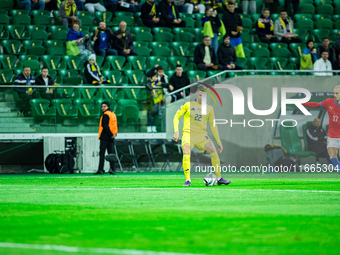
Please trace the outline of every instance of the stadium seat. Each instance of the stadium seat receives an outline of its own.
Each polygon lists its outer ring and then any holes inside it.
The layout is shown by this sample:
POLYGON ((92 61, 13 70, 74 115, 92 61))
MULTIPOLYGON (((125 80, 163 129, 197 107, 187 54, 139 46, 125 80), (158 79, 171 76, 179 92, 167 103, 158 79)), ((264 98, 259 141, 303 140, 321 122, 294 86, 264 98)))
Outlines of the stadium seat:
POLYGON ((151 53, 149 48, 144 46, 139 47, 135 48, 135 52, 139 55, 137 56, 142 56, 146 57, 150 56, 151 53))
POLYGON ((340 6, 337 6, 334 11, 334 14, 340 14, 340 6))
POLYGON ((275 22, 280 16, 280 14, 278 13, 272 13, 271 16, 270 16, 274 23, 275 23, 275 22))
POLYGON ((26 54, 26 48, 22 46, 20 41, 16 40, 2 40, 1 43, 2 47, 3 45, 4 53, 7 54, 15 54, 19 55, 26 54))
POLYGON ((304 13, 306 14, 296 14, 294 15, 294 19, 296 22, 302 19, 307 19, 305 18, 312 19, 313 17, 313 15, 311 14, 304 13))
POLYGON ((47 48, 47 53, 48 55, 52 55, 65 56, 66 54, 66 48, 62 46, 51 46, 47 48))
MULTIPOLYGON (((104 21, 107 25, 108 26, 112 26, 111 20, 112 22, 113 13, 111 12, 105 12, 97 11, 95 13, 95 17, 98 25, 100 23, 98 22, 104 21)), ((85 17, 83 16, 92 17, 92 15, 87 16, 87 15, 82 16, 85 17)))
POLYGON ((69 56, 65 55, 67 56, 63 56, 63 60, 67 65, 70 70, 78 70, 83 69, 83 66, 80 65, 82 61, 81 58, 82 57, 76 56, 69 56))
POLYGON ((292 54, 292 57, 296 57, 300 58, 300 54, 301 55, 303 50, 304 50, 305 47, 306 49, 306 44, 302 43, 291 43, 289 46, 290 49, 292 54))
POLYGON ((318 5, 316 8, 316 9, 315 13, 318 14, 326 14, 333 15, 334 9, 332 5, 328 4, 321 4, 323 5, 318 5))
POLYGON ((54 40, 56 40, 66 42, 67 38, 68 31, 62 30, 58 30, 56 31, 51 33, 49 37, 49 39, 54 40))
POLYGON ((324 14, 315 14, 314 16, 314 20, 317 21, 325 19, 329 19, 331 20, 333 16, 334 15, 324 14))
POLYGON ((98 125, 101 111, 100 106, 100 105, 95 103, 92 99, 75 99, 73 102, 76 107, 77 105, 78 111, 78 117, 86 121, 85 125, 98 125))
POLYGON ((243 48, 244 52, 246 58, 250 58, 252 53, 252 52, 249 48, 245 47, 243 48))
POLYGON ((102 99, 103 97, 102 92, 97 90, 96 86, 92 86, 91 84, 82 84, 84 85, 80 85, 79 88, 76 89, 76 93, 78 93, 79 94, 81 99, 90 99, 95 100, 102 99), (82 86, 91 86, 94 88, 82 88, 82 86))
POLYGON ((87 17, 92 17, 93 16, 92 12, 88 11, 78 11, 78 17, 89 16, 87 17))
POLYGON ((79 31, 80 31, 85 35, 89 35, 89 37, 90 39, 92 35, 90 31, 90 27, 87 27, 84 26, 80 27, 79 31))
POLYGON ((4 30, 4 26, 0 26, 0 40, 5 40, 9 39, 9 33, 5 28, 4 30))
POLYGON ((238 57, 236 63, 237 65, 243 67, 241 68, 245 68, 247 64, 248 60, 249 59, 245 58, 238 57))
POLYGON ((45 55, 43 56, 41 56, 41 58, 43 65, 47 67, 51 70, 66 70, 67 66, 65 62, 62 61, 62 57, 61 56, 57 56, 45 55))
POLYGON ((45 51, 45 48, 42 46, 43 42, 44 41, 30 40, 27 40, 23 41, 23 43, 24 46, 27 50, 27 54, 32 55, 44 55, 45 51))
POLYGON ((256 50, 262 48, 268 48, 268 44, 266 43, 259 42, 255 43, 251 43, 250 45, 250 47, 252 50, 256 50))
POLYGON ((281 143, 282 147, 284 147, 288 154, 295 155, 302 157, 314 156, 317 154, 314 152, 308 151, 304 151, 302 148, 302 144, 298 134, 297 129, 298 128, 294 127, 292 122, 285 121, 285 126, 280 125, 280 133, 281 143), (292 126, 288 127, 286 127, 290 125, 292 126))
POLYGON ((4 69, 15 69, 16 65, 17 57, 14 55, 0 55, 0 62, 3 70, 4 69))
POLYGON ((117 17, 113 18, 112 25, 117 26, 118 26, 121 21, 122 21, 126 22, 127 26, 131 28, 135 26, 135 20, 133 16, 132 15, 130 16, 117 17))
POLYGON ((50 17, 50 12, 46 10, 33 10, 32 9, 31 14, 33 17, 33 18, 37 16, 46 16, 50 17))
POLYGON ((333 21, 329 19, 321 19, 317 21, 316 24, 316 28, 319 29, 329 29, 329 30, 333 29, 333 21))
POLYGON ((131 64, 132 68, 135 70, 141 70, 145 71, 146 67, 145 69, 146 63, 146 57, 140 56, 128 56, 127 59, 131 64))
POLYGON ((53 17, 54 19, 55 25, 61 25, 61 18, 59 16, 59 10, 55 10, 51 13, 53 13, 53 17))
POLYGON ((152 30, 154 34, 163 33, 165 32, 170 33, 172 32, 171 28, 165 27, 154 27, 152 30))
POLYGON ((51 40, 47 40, 46 42, 45 40, 45 45, 47 48, 53 46, 58 46, 66 48, 65 43, 66 42, 61 41, 51 40))
POLYGON ((121 82, 122 72, 118 70, 107 70, 102 72, 104 77, 111 82, 111 85, 120 84, 121 82))
POLYGON ((243 28, 246 29, 252 29, 253 27, 253 23, 251 19, 247 18, 243 18, 242 20, 243 28))
POLYGON ((266 69, 267 64, 268 62, 268 58, 260 57, 252 57, 250 58, 249 59, 249 66, 250 64, 249 68, 251 69, 255 69, 260 70, 266 69))
POLYGON ((201 13, 196 13, 194 14, 195 18, 195 28, 199 28, 200 30, 202 27, 202 17, 205 15, 201 13))
POLYGON ((194 38, 195 38, 193 34, 191 33, 193 32, 183 32, 179 34, 176 34, 174 37, 174 41, 183 42, 189 42, 189 43, 193 42, 194 38))
POLYGON ((19 40, 26 40, 31 39, 31 34, 28 30, 27 32, 25 26, 19 25, 8 25, 7 27, 7 31, 9 31, 11 40, 12 39, 19 40))
POLYGON ((0 25, 4 26, 9 25, 10 21, 10 17, 9 19, 8 15, 4 14, 0 14, 0 25))
POLYGON ((35 120, 41 122, 43 121, 45 123, 39 123, 42 125, 54 125, 55 123, 56 111, 54 105, 50 106, 50 101, 45 99, 32 99, 30 100, 31 110, 32 114, 35 120))
POLYGON ((138 84, 145 85, 144 72, 140 70, 125 70, 124 73, 128 80, 128 83, 131 84, 140 85, 138 84))
POLYGON ((152 68, 156 65, 159 65, 160 62, 167 61, 167 57, 166 57, 151 56, 147 58, 147 66, 146 68, 147 70, 152 68))
POLYGON ((252 51, 252 57, 263 57, 268 58, 270 57, 270 53, 269 49, 265 48, 259 48, 257 49, 252 51))
POLYGON ((311 19, 305 18, 306 19, 302 19, 297 22, 296 23, 294 27, 297 29, 304 29, 310 31, 314 28, 314 23, 311 19))
POLYGON ((34 25, 45 26, 50 26, 51 24, 51 19, 49 15, 48 16, 42 15, 38 15, 33 18, 33 23, 34 25))
POLYGON ((53 98, 52 103, 55 107, 56 111, 57 119, 61 119, 63 123, 63 125, 67 126, 74 125, 78 125, 78 118, 77 120, 78 114, 78 107, 73 105, 72 100, 68 99, 54 99, 53 98))
POLYGON ((271 43, 269 46, 269 47, 271 51, 275 51, 276 49, 287 48, 288 48, 288 45, 285 43, 271 43))
POLYGON ((48 37, 48 33, 46 31, 40 30, 35 30, 31 32, 31 39, 33 40, 37 40, 46 41, 48 37))
POLYGON ((193 79, 195 82, 203 79, 206 78, 206 74, 207 75, 205 71, 197 70, 191 70, 193 71, 188 71, 187 74, 189 78, 189 79, 193 79))
MULTIPOLYGON (((334 29, 340 29, 340 19, 336 21, 334 23, 334 29)), ((339 16, 339 18, 340 18, 340 17, 339 16)))
POLYGON ((290 60, 286 58, 271 57, 269 60, 269 63, 272 64, 272 68, 266 67, 269 69, 286 70, 295 70, 298 68, 287 60, 290 60))
POLYGON ((291 52, 286 48, 277 48, 276 50, 271 52, 271 57, 278 57, 289 58, 291 56, 291 52))
POLYGON ((136 35, 139 33, 144 33, 146 32, 151 33, 152 29, 151 31, 151 28, 147 27, 134 27, 132 30, 132 32, 136 35))
POLYGON ((8 84, 14 81, 12 79, 13 77, 13 71, 11 70, 1 70, 0 68, 0 85, 3 84, 8 84))
POLYGON ((66 70, 60 69, 62 70, 58 70, 59 75, 65 78, 70 77, 77 77, 79 73, 78 71, 73 69, 74 70, 68 69, 70 70, 66 70))
POLYGON ((132 124, 136 126, 138 125, 139 127, 139 110, 137 101, 132 99, 120 99, 119 101, 118 99, 118 104, 120 107, 122 111, 122 113, 121 120, 123 125, 128 125, 132 124))
POLYGON ((195 28, 195 23, 196 23, 194 19, 191 17, 185 17, 181 19, 186 22, 186 27, 189 28, 193 28, 191 29, 195 28))
POLYGON ((314 15, 315 11, 315 6, 314 8, 313 4, 302 4, 304 5, 300 5, 299 8, 299 13, 308 14, 314 15))
POLYGON ((172 42, 173 38, 173 35, 171 33, 167 32, 162 32, 164 33, 156 33, 154 36, 154 41, 163 42, 172 42))
POLYGON ((174 70, 176 69, 176 65, 180 64, 181 66, 182 64, 183 69, 185 68, 187 63, 187 59, 186 57, 174 56, 173 57, 169 57, 168 59, 170 64, 171 69, 174 70))
POLYGON ((124 65, 126 61, 125 57, 121 56, 107 56, 106 61, 110 63, 113 69, 114 70, 118 70, 131 69, 130 65, 128 64, 125 68, 124 65))
POLYGON ((331 33, 331 30, 325 29, 314 29, 312 32, 313 37, 314 35, 314 41, 318 43, 321 43, 323 38, 326 37, 330 37, 331 33))
POLYGON ((133 41, 133 44, 134 48, 141 47, 149 47, 149 42, 143 42, 137 41, 133 41))
POLYGON ((190 44, 186 42, 172 42, 171 45, 172 51, 173 49, 174 56, 187 56, 188 51, 189 47, 190 44))
POLYGON ((88 16, 80 16, 79 18, 79 16, 77 17, 81 20, 82 26, 90 26, 90 27, 94 25, 93 22, 93 18, 88 16))
POLYGON ((294 33, 298 35, 297 37, 301 39, 303 42, 307 42, 309 35, 310 31, 303 29, 294 29, 294 33))
POLYGON ((124 99, 131 99, 135 100, 140 103, 147 100, 147 90, 144 88, 128 88, 132 85, 135 85, 133 84, 122 84, 122 87, 124 95, 124 99))
MULTIPOLYGON (((169 63, 166 61, 159 60, 154 64, 156 64, 163 67, 165 72, 166 71, 169 69, 169 63)), ((150 64, 152 63, 148 62, 147 61, 146 70, 147 71, 154 67, 155 66, 150 64)), ((161 58, 162 57, 157 57, 157 59, 161 58)))
POLYGON ((14 10, 10 10, 9 14, 13 17, 17 15, 28 15, 30 14, 29 11, 20 9, 12 9, 14 10))
POLYGON ((52 34, 56 33, 58 31, 67 31, 68 33, 68 29, 64 26, 61 26, 53 25, 49 27, 49 30, 51 33, 52 34))
POLYGON ((163 47, 159 47, 157 48, 153 48, 152 50, 152 54, 153 56, 157 56, 162 57, 162 56, 166 57, 171 55, 171 50, 168 48, 163 47))
POLYGON ((242 42, 243 44, 247 43, 251 43, 252 41, 252 37, 251 32, 250 30, 244 29, 241 34, 242 42))
POLYGON ((73 76, 69 77, 63 77, 63 81, 61 81, 65 84, 74 85, 76 86, 82 84, 83 80, 82 81, 82 77, 76 76, 73 76))
POLYGON ((203 41, 204 33, 203 29, 201 28, 195 28, 194 31, 194 41, 199 42, 203 41))
POLYGON ((148 42, 152 42, 153 40, 153 34, 152 36, 151 32, 140 32, 136 34, 135 35, 135 40, 137 41, 148 42))

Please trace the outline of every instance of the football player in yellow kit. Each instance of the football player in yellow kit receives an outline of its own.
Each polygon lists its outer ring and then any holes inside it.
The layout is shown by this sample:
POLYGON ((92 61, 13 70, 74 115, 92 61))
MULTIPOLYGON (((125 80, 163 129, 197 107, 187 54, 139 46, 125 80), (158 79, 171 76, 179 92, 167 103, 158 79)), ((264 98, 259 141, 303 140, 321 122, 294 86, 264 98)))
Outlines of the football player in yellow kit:
POLYGON ((190 156, 191 152, 194 147, 198 148, 202 152, 206 151, 210 154, 212 163, 215 168, 215 173, 218 178, 218 186, 223 184, 227 185, 231 183, 231 181, 221 178, 220 168, 218 167, 220 164, 220 160, 214 145, 207 133, 207 122, 209 121, 211 129, 218 146, 218 152, 221 153, 224 149, 219 137, 217 126, 214 127, 214 109, 209 105, 207 105, 207 114, 202 116, 201 111, 202 94, 205 93, 205 86, 199 85, 196 92, 198 98, 193 101, 190 101, 181 106, 175 115, 173 120, 174 126, 174 132, 173 140, 178 141, 179 137, 178 124, 182 115, 184 115, 184 120, 182 141, 183 159, 183 168, 186 179, 184 186, 191 186, 190 171, 190 156))

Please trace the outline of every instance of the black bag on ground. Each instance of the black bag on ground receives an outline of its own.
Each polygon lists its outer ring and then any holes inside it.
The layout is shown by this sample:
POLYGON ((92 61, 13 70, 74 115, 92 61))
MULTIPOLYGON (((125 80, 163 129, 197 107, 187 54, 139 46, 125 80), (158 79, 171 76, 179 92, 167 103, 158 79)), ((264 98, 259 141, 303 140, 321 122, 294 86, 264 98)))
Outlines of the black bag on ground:
POLYGON ((66 174, 75 172, 74 171, 74 167, 75 163, 73 158, 71 154, 68 152, 64 152, 66 153, 53 153, 47 156, 46 160, 45 161, 45 166, 47 170, 51 173, 61 173, 66 174))
POLYGON ((299 157, 295 155, 283 155, 275 164, 275 166, 284 166, 289 167, 290 170, 294 171, 294 166, 296 166, 295 170, 296 170, 298 166, 299 166, 301 162, 299 157))
POLYGON ((266 164, 272 166, 274 166, 279 159, 285 155, 286 155, 287 152, 286 151, 283 147, 279 145, 267 144, 264 149, 266 154, 266 164))

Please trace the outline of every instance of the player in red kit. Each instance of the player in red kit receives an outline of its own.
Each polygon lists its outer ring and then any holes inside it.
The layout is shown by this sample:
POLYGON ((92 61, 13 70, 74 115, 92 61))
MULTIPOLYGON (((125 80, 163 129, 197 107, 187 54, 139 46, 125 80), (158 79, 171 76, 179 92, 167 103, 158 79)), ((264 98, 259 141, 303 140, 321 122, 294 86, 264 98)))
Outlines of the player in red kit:
POLYGON ((302 105, 313 108, 321 107, 326 109, 328 113, 329 117, 329 124, 327 144, 327 150, 331 161, 333 166, 335 167, 340 174, 340 163, 337 158, 339 147, 340 149, 340 91, 340 84, 334 88, 333 94, 334 92, 334 98, 329 98, 319 103, 314 102, 304 103, 302 105))

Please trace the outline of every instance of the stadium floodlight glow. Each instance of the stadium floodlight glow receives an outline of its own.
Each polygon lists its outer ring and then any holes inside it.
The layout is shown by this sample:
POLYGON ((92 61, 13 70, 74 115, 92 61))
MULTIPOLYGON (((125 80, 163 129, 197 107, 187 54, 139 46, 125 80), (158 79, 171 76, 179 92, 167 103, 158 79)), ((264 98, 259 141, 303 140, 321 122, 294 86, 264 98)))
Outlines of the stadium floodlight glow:
MULTIPOLYGON (((304 88, 292 87, 284 87, 280 89, 281 93, 281 115, 286 115, 287 104, 295 105, 304 115, 312 115, 302 104, 308 102, 311 97, 311 92, 304 88), (288 93, 298 93, 305 94, 305 98, 287 98, 288 93)), ((234 85, 228 84, 216 84, 214 89, 227 89, 231 92, 233 100, 233 115, 244 115, 245 101, 245 97, 241 89, 234 85)), ((266 116, 271 114, 275 112, 277 108, 278 104, 278 88, 273 86, 272 91, 272 104, 270 108, 265 110, 259 110, 254 108, 253 101, 253 88, 249 87, 247 89, 247 103, 249 111, 255 115, 260 116, 266 116)), ((207 93, 202 93, 202 104, 201 111, 202 115, 206 115, 207 111, 207 93)), ((207 85, 202 83, 200 84, 207 85)))

